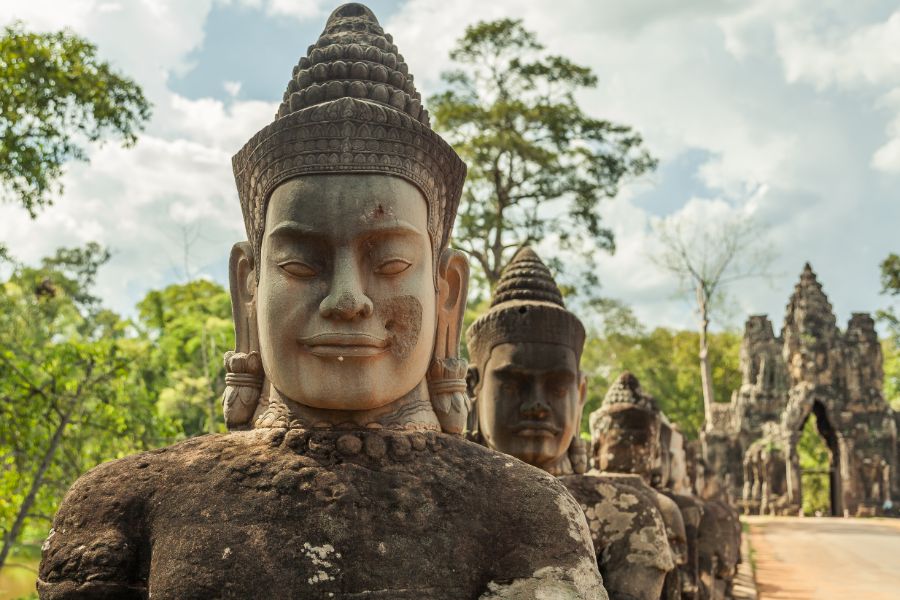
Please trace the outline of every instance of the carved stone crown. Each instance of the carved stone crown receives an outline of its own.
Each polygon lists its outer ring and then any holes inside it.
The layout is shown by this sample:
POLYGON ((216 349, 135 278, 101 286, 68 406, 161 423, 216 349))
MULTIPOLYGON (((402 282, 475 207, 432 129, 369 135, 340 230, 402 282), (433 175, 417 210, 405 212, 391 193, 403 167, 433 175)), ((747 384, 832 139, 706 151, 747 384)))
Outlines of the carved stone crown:
POLYGON ((437 262, 441 250, 447 246, 467 169, 453 149, 429 127, 427 114, 405 64, 389 34, 385 34, 371 10, 359 4, 346 4, 333 11, 321 36, 295 68, 274 122, 259 131, 232 159, 248 237, 258 259, 269 196, 278 185, 296 176, 335 173, 384 173, 400 177, 419 187, 428 205, 428 228, 437 262))
POLYGON ((562 344, 573 349, 579 362, 585 339, 585 330, 580 320, 565 308, 562 295, 550 271, 530 247, 521 247, 504 270, 498 283, 490 309, 470 326, 467 332, 467 339, 470 355, 476 365, 483 366, 495 346, 502 343, 541 342, 562 344))
POLYGON ((636 376, 625 370, 608 390, 601 405, 600 410, 605 411, 628 407, 637 408, 649 412, 657 414, 661 412, 655 398, 643 391, 636 376))

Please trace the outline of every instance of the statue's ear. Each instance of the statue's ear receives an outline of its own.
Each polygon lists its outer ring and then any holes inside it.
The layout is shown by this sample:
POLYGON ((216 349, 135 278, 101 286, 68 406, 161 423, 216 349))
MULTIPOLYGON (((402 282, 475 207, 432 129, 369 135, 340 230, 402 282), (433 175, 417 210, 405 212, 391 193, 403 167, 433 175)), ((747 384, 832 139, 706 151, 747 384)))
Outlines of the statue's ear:
POLYGON ((583 411, 586 402, 587 386, 587 375, 579 371, 579 406, 581 410, 579 412, 583 411))
POLYGON ((229 275, 233 317, 235 332, 235 350, 225 353, 225 390, 223 394, 223 411, 228 430, 246 429, 250 427, 253 416, 259 404, 260 393, 263 383, 263 372, 257 332, 255 297, 256 293, 256 279, 251 248, 249 242, 243 242, 233 245, 229 263, 229 275))
POLYGON ((576 417, 575 433, 568 449, 568 456, 574 473, 579 474, 585 473, 590 467, 590 451, 591 445, 580 437, 581 425, 586 398, 587 386, 587 378, 583 373, 579 372, 579 385, 578 392, 579 396, 576 417))
POLYGON ((255 267, 250 242, 244 241, 235 244, 232 249, 229 262, 229 277, 235 335, 235 351, 245 353, 258 351, 258 342, 256 318, 256 280, 255 267))
POLYGON ((438 328, 435 349, 435 356, 439 358, 456 358, 459 354, 459 346, 466 304, 469 276, 469 265, 465 256, 461 251, 450 249, 445 249, 438 264, 438 289, 437 318, 438 328))
POLYGON ((582 420, 583 420, 583 414, 586 402, 587 386, 587 376, 583 373, 579 371, 579 383, 578 392, 579 396, 578 401, 578 407, 576 412, 577 418, 577 426, 576 431, 580 432, 582 420))
POLYGON ((459 346, 467 295, 469 272, 468 263, 463 253, 446 248, 439 259, 437 276, 438 290, 436 319, 437 327, 432 362, 427 375, 431 402, 443 431, 447 433, 460 434, 464 431, 470 406, 469 399, 466 393, 466 361, 459 358, 459 346))
POLYGON ((476 391, 480 382, 480 376, 478 368, 473 365, 469 365, 467 369, 465 380, 468 394, 472 398, 476 398, 476 391))

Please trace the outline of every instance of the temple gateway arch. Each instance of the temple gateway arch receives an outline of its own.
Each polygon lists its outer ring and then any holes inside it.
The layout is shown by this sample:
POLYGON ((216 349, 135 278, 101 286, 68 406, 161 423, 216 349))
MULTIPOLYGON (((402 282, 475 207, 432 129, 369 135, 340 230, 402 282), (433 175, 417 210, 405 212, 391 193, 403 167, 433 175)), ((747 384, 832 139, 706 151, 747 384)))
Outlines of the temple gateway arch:
POLYGON ((760 315, 752 316, 746 322, 740 357, 743 383, 728 402, 714 405, 713 418, 702 435, 705 457, 727 483, 730 495, 748 514, 797 514, 801 510, 803 489, 797 444, 808 419, 813 419, 830 457, 828 473, 831 515, 838 516, 878 515, 895 512, 892 499, 899 497, 897 430, 900 414, 893 411, 883 397, 883 357, 871 315, 854 312, 844 332, 838 328, 833 310, 810 265, 806 264, 787 306, 781 334, 776 337, 768 317, 760 315))

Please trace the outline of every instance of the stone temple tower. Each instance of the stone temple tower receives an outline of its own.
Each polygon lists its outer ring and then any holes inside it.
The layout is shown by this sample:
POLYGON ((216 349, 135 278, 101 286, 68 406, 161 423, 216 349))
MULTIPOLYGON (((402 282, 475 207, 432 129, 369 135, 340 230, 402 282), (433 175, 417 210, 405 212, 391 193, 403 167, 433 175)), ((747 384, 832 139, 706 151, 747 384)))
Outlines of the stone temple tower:
POLYGON ((776 338, 770 321, 762 314, 748 317, 741 349, 742 385, 733 394, 730 404, 715 406, 713 426, 703 434, 707 461, 723 475, 730 475, 730 492, 737 498, 764 488, 778 498, 743 498, 744 508, 767 506, 784 514, 798 511, 802 501, 802 483, 796 444, 807 419, 813 418, 830 451, 832 514, 877 514, 891 510, 893 498, 900 495, 900 481, 895 470, 898 462, 897 417, 883 398, 883 357, 872 317, 865 313, 854 313, 844 333, 838 328, 832 306, 810 265, 806 263, 787 305, 781 334, 776 338), (764 437, 768 446, 783 448, 784 458, 777 484, 765 485, 755 481, 743 486, 744 473, 767 473, 767 466, 750 464, 760 456, 749 451, 764 437))
POLYGON ((826 386, 838 383, 835 379, 840 377, 843 357, 839 345, 840 332, 837 327, 833 309, 809 263, 805 263, 804 269, 787 306, 782 332, 784 343, 784 358, 788 368, 792 383, 806 382, 815 385, 822 385, 826 386))

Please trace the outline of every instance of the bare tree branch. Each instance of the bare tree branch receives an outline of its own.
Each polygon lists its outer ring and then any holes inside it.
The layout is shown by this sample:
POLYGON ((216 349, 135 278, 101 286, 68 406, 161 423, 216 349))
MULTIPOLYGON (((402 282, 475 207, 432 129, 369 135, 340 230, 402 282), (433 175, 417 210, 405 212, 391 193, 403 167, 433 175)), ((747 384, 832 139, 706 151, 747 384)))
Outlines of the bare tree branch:
POLYGON ((762 243, 762 229, 751 217, 737 216, 724 223, 705 220, 662 222, 657 228, 658 237, 662 245, 662 252, 650 258, 658 267, 676 276, 682 293, 691 292, 694 298, 700 336, 699 361, 707 428, 712 420, 712 405, 714 400, 711 371, 708 356, 708 328, 725 297, 725 288, 736 281, 767 276, 769 267, 774 257, 771 248, 762 243))

